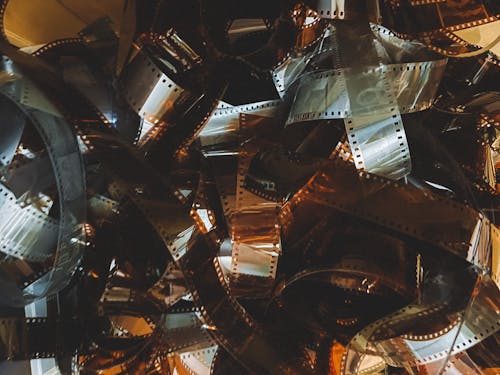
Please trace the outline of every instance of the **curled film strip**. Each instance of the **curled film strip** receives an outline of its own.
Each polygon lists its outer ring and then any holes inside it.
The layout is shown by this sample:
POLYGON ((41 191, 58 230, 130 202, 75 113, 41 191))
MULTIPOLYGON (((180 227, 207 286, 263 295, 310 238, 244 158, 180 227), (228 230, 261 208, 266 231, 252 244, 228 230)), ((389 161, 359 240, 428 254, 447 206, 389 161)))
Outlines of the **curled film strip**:
MULTIPOLYGON (((55 108, 48 104, 47 99, 37 100, 37 98, 44 98, 43 94, 35 89, 22 74, 9 58, 3 57, 4 72, 12 77, 12 81, 3 85, 2 90, 4 97, 11 101, 29 120, 40 135, 43 141, 53 168, 60 206, 59 219, 57 223, 48 219, 44 219, 44 215, 29 207, 16 209, 18 213, 40 223, 40 229, 32 228, 36 232, 42 230, 37 236, 41 241, 39 245, 46 244, 34 250, 46 251, 46 255, 26 254, 30 250, 25 247, 18 255, 30 257, 38 261, 46 259, 48 250, 56 250, 53 270, 39 281, 38 285, 31 284, 28 293, 41 294, 60 288, 69 281, 68 277, 74 272, 79 262, 85 242, 84 238, 85 234, 81 227, 85 214, 83 170, 78 148, 69 127, 60 117, 53 114, 55 108), (26 95, 25 86, 30 86, 31 95, 26 95), (55 142, 55 132, 61 137, 59 141, 55 142)), ((3 195, 7 200, 3 203, 13 204, 14 197, 6 191, 3 195)), ((27 221, 18 216, 19 225, 27 221)), ((28 234, 23 229, 24 235, 28 234)), ((22 236, 17 238, 22 241, 22 236)), ((23 246, 30 245, 26 242, 23 246)))
POLYGON ((250 335, 251 329, 254 325, 252 320, 232 297, 228 294, 226 282, 217 261, 212 261, 215 254, 198 232, 194 232, 192 237, 178 237, 174 242, 169 235, 172 230, 165 226, 166 222, 164 216, 166 211, 154 209, 155 205, 150 205, 136 198, 132 198, 143 212, 164 240, 172 255, 185 275, 187 284, 192 291, 193 301, 199 306, 202 319, 207 328, 218 327, 210 331, 215 337, 218 343, 242 356, 244 363, 251 367, 266 368, 270 371, 279 371, 280 366, 284 366, 279 354, 269 346, 267 351, 269 358, 255 357, 252 353, 251 347, 259 342, 258 346, 267 345, 266 339, 256 338, 254 333, 250 335))
MULTIPOLYGON (((287 124, 320 119, 344 118, 349 141, 353 152, 356 167, 377 174, 396 179, 406 175, 411 170, 409 153, 401 113, 419 111, 429 108, 433 101, 437 88, 437 83, 444 70, 446 59, 412 64, 393 64, 359 71, 356 67, 343 68, 303 74, 297 87, 287 124), (385 147, 383 155, 378 151, 380 147, 385 147), (326 96, 317 94, 326 90, 326 96), (398 82, 406 82, 400 86, 398 82), (409 86, 407 82, 415 82, 409 86), (434 79, 428 80, 431 75, 434 79), (389 146, 391 152, 387 152, 389 146)), ((338 42, 333 41, 332 48, 334 55, 336 50, 345 48, 346 41, 338 42)), ((338 32, 332 30, 325 37, 336 39, 338 32)), ((375 39, 381 28, 371 26, 375 39)), ((345 57, 348 61, 351 52, 345 57)))
MULTIPOLYGON (((274 342, 259 331, 254 335, 252 328, 258 325, 244 312, 234 298, 227 294, 229 290, 226 284, 227 280, 216 258, 217 251, 216 246, 210 247, 222 238, 214 230, 217 226, 205 224, 211 221, 208 213, 208 221, 203 222, 203 227, 200 223, 196 223, 201 232, 205 232, 208 237, 216 237, 212 244, 206 244, 200 235, 188 220, 189 198, 184 201, 187 207, 180 205, 174 197, 165 204, 160 204, 164 199, 163 195, 159 193, 154 189, 162 185, 153 181, 154 174, 139 173, 130 180, 121 184, 126 187, 126 192, 132 189, 133 193, 118 192, 111 197, 115 199, 122 198, 131 199, 139 206, 153 224, 171 251, 174 259, 178 259, 176 269, 188 275, 187 280, 191 290, 199 290, 192 296, 200 310, 204 332, 212 332, 219 342, 233 354, 238 356, 242 353, 243 362, 255 372, 260 372, 264 368, 273 373, 285 370, 288 365, 284 359, 289 357, 285 349, 263 345, 267 353, 271 353, 267 358, 257 358, 256 351, 252 354, 252 348, 262 347, 260 340, 263 336, 266 342, 274 342), (161 210, 182 212, 183 218, 173 218, 171 214, 162 216, 161 210), (139 183, 141 179, 146 176, 146 182, 139 183), (153 185, 152 194, 148 185, 153 185), (169 227, 173 221, 175 229, 169 227), (208 282, 200 275, 207 276, 208 282), (199 270, 203 271, 198 275, 199 270)), ((218 177, 218 187, 224 185, 223 190, 230 190, 235 199, 233 205, 227 204, 223 205, 227 212, 231 210, 236 213, 241 209, 238 202, 239 191, 247 192, 255 195, 261 199, 272 202, 274 198, 273 194, 266 195, 265 183, 273 179, 259 179, 261 175, 259 170, 252 170, 252 162, 257 159, 254 150, 243 149, 238 143, 239 139, 235 138, 236 147, 218 148, 217 141, 203 150, 212 159, 229 156, 235 173, 231 176, 229 170, 224 170, 224 164, 214 165, 218 176, 227 176, 226 182, 221 183, 218 177), (234 179, 239 167, 245 167, 245 178, 242 185, 238 185, 238 180, 226 183, 228 181, 234 179)), ((161 364, 168 356, 164 352, 154 353, 156 346, 153 342, 148 340, 148 344, 139 343, 134 347, 136 353, 128 352, 121 357, 120 361, 108 362, 113 370, 129 373, 139 372, 144 369, 140 362, 145 362, 147 368, 162 368, 161 364)), ((491 231, 493 237, 496 228, 485 220, 474 226, 472 219, 463 224, 470 230, 473 226, 477 236, 462 247, 448 244, 442 244, 438 246, 452 248, 463 255, 466 247, 468 260, 483 266, 488 264, 488 256, 475 249, 482 249, 485 244, 480 241, 489 242, 485 233, 491 231)), ((79 127, 80 137, 89 146, 102 151, 106 142, 104 136, 97 140, 99 131, 108 132, 103 128, 98 131, 93 131, 92 126, 103 121, 97 113, 90 118, 94 123, 88 127, 80 124, 83 128, 79 127)), ((191 365, 186 361, 188 353, 197 353, 189 346, 191 334, 195 334, 194 330, 186 334, 187 342, 176 348, 180 351, 182 366, 186 371, 192 371, 195 364, 191 365)), ((97 207, 95 212, 102 212, 102 218, 108 218, 109 212, 115 210, 114 203, 98 197, 93 202, 97 207)), ((127 330, 133 336, 142 336, 137 332, 126 328, 121 319, 114 318, 117 332, 127 335, 127 330)), ((244 113, 238 116, 238 122, 246 126, 251 122, 255 121, 259 123, 258 115, 244 113)), ((124 293, 123 301, 127 303, 138 302, 140 298, 135 299, 136 293, 130 289, 124 293)), ((161 287, 168 284, 162 284, 170 277, 169 272, 164 272, 165 279, 155 286, 161 287)), ((199 362, 198 358, 196 362, 206 371, 208 360, 199 362)), ((450 241, 458 243, 463 238, 459 236, 451 236, 450 241)), ((183 138, 189 142, 197 135, 195 130, 191 135, 183 138)), ((395 230, 398 226, 390 224, 391 218, 383 224, 395 230)), ((330 202, 327 206, 323 200, 320 205, 327 207, 338 207, 330 202)), ((120 300, 122 290, 116 289, 116 298, 120 300)), ((206 208, 209 213, 209 205, 193 208, 200 208, 199 217, 201 218, 201 209, 206 208)), ((393 341, 383 344, 389 351, 393 341)), ((106 342, 110 344, 119 341, 109 338, 106 342)), ((326 184, 316 186, 324 192, 326 184)), ((100 367, 98 357, 93 357, 96 361, 96 368, 100 367)), ((314 236, 312 233, 307 240, 312 241, 314 236)), ((445 334, 452 331, 445 328, 445 334)), ((301 369, 296 370, 301 373, 306 372, 301 369)), ((233 141, 228 136, 229 144, 233 141)), ((207 349, 200 349, 204 354, 207 349)), ((269 187, 271 193, 275 188, 269 187)), ((415 337, 407 335, 406 339, 415 337)), ((171 190, 170 186, 163 191, 171 190)), ((216 216, 216 212, 212 212, 212 216, 216 216)), ((188 143, 179 142, 184 146, 188 143)), ((199 190, 198 197, 203 193, 199 190)), ((239 129, 240 134, 245 130, 239 129)), ((219 139, 227 140, 224 136, 219 139)), ((400 360, 396 358, 393 363, 400 360)), ((373 217, 373 221, 379 220, 373 217)), ((169 340, 167 334, 165 340, 169 340)), ((161 291, 159 297, 163 296, 161 291)), ((303 364, 309 363, 305 360, 303 364)), ((76 126, 80 125, 75 121, 76 126)), ((408 362, 405 356, 404 361, 408 362)))
POLYGON ((335 161, 335 168, 329 167, 327 173, 312 179, 311 183, 305 186, 303 191, 306 196, 313 200, 380 224, 442 248, 484 269, 490 270, 491 254, 491 249, 496 238, 492 238, 491 233, 496 231, 496 227, 481 213, 463 204, 449 200, 439 196, 430 194, 403 183, 392 183, 385 179, 365 174, 359 181, 356 172, 346 173, 348 165, 341 161, 335 161), (430 220, 438 225, 438 205, 441 206, 442 212, 455 211, 454 218, 464 231, 460 233, 453 233, 443 230, 438 234, 432 234, 423 223, 430 220), (362 189, 371 185, 373 189, 367 190, 363 193, 359 191, 360 196, 366 197, 361 204, 349 203, 348 196, 352 193, 346 192, 324 190, 334 181, 345 181, 350 178, 353 183, 350 187, 350 192, 357 185, 362 189), (400 205, 390 213, 376 203, 378 194, 384 195, 385 188, 395 194, 390 196, 393 202, 406 191, 411 192, 412 198, 403 198, 400 205), (406 212, 398 212, 400 207, 406 207, 410 209, 416 209, 421 204, 426 205, 427 200, 436 209, 428 211, 430 215, 426 218, 421 218, 418 222, 406 212), (376 193, 377 188, 384 188, 376 193), (322 194, 315 193, 321 190, 322 194), (340 180, 336 179, 342 176, 340 180))
POLYGON ((360 365, 362 353, 379 353, 389 363, 400 366, 404 364, 421 365, 458 353, 472 346, 487 337, 495 333, 499 328, 497 313, 487 307, 491 302, 491 297, 497 290, 497 286, 490 281, 488 277, 484 278, 479 277, 476 286, 478 293, 472 297, 466 308, 462 313, 458 324, 437 338, 432 338, 433 334, 428 340, 420 342, 397 337, 387 340, 379 340, 375 338, 377 332, 390 330, 390 326, 396 324, 399 319, 410 318, 410 315, 429 315, 428 311, 418 311, 418 308, 405 308, 388 317, 374 323, 366 327, 352 339, 345 361, 344 374, 357 373, 355 367, 360 365), (367 349, 372 345, 373 349, 367 349))
MULTIPOLYGON (((255 103, 234 107, 220 109, 216 111, 200 134, 200 141, 206 155, 217 165, 220 154, 224 159, 233 158, 238 174, 237 180, 229 186, 223 182, 222 177, 218 177, 220 189, 225 192, 232 191, 234 201, 229 204, 229 198, 223 196, 223 202, 233 245, 231 271, 231 281, 236 289, 238 284, 264 284, 263 290, 269 291, 267 283, 274 278, 279 254, 279 226, 277 221, 278 203, 268 199, 260 198, 247 189, 245 182, 245 176, 250 166, 253 155, 239 145, 245 140, 247 134, 252 134, 245 121, 245 115, 261 116, 265 119, 275 117, 280 104, 279 100, 255 103), (258 216, 259 227, 252 229, 247 223, 254 222, 258 216), (263 237, 257 233, 269 233, 269 238, 263 237), (227 156, 228 152, 235 156, 227 156)), ((249 288, 253 290, 258 287, 253 285, 249 288)))

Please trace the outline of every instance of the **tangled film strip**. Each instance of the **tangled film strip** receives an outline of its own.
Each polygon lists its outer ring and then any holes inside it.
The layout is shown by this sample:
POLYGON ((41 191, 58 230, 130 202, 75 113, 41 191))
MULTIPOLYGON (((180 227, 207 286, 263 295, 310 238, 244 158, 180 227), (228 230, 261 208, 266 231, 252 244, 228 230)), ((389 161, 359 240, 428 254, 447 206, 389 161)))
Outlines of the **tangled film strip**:
POLYGON ((192 0, 43 1, 0 0, 0 208, 0 374, 165 375, 293 374, 330 375, 489 375, 500 374, 500 2, 492 0, 289 0, 266 1, 192 0))

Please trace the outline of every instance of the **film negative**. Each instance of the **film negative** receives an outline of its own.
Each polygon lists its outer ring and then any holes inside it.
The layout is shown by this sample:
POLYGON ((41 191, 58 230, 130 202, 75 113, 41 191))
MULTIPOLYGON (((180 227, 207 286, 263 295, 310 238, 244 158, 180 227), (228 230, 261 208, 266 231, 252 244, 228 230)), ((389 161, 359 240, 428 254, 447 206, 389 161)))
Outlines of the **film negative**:
POLYGON ((301 4, 297 4, 292 11, 292 19, 299 29, 295 45, 291 54, 299 54, 306 49, 318 41, 322 36, 324 27, 324 23, 322 23, 318 13, 306 5, 301 4))
POLYGON ((132 197, 137 205, 150 221, 164 241, 186 278, 186 283, 192 292, 193 300, 200 310, 202 320, 216 338, 218 343, 241 355, 244 362, 253 367, 258 363, 269 371, 277 371, 281 365, 280 355, 261 337, 257 338, 255 333, 251 333, 255 324, 236 301, 227 292, 227 286, 221 269, 216 260, 214 261, 215 252, 209 247, 205 239, 196 231, 190 236, 176 236, 177 246, 172 240, 166 228, 173 228, 169 223, 172 219, 165 216, 168 210, 152 210, 156 205, 142 204, 145 202, 132 197), (256 354, 252 349, 253 345, 266 348, 266 358, 256 354))
POLYGON ((5 23, 4 25, 5 19, 5 14, 7 6, 10 0, 2 0, 0 3, 0 39, 4 41, 8 41, 7 34, 6 36, 5 29, 5 23))
POLYGON ((497 312, 491 309, 491 296, 498 292, 497 286, 487 277, 479 277, 476 286, 476 291, 465 310, 462 314, 458 324, 436 339, 433 335, 424 341, 416 341, 399 338, 380 340, 376 339, 377 332, 388 332, 391 326, 396 325, 400 319, 407 319, 414 315, 428 315, 428 310, 419 310, 419 308, 405 308, 390 316, 376 322, 365 328, 352 339, 346 358, 344 370, 344 374, 356 374, 356 368, 359 364, 362 353, 367 353, 379 355, 388 363, 395 366, 401 366, 406 364, 415 365, 420 365, 442 359, 466 350, 494 333, 500 329, 500 325, 497 312))
POLYGON ((316 10, 321 18, 344 20, 348 20, 365 19, 369 18, 378 19, 380 15, 377 2, 371 0, 367 1, 357 0, 318 0, 316 10))
POLYGON ((496 21, 495 15, 489 13, 481 0, 477 1, 463 2, 456 3, 447 1, 443 2, 433 2, 429 1, 421 2, 415 2, 409 6, 402 6, 400 2, 395 2, 387 3, 385 18, 391 21, 391 27, 399 32, 410 34, 427 33, 442 29, 457 30, 493 21, 492 18, 496 21))
MULTIPOLYGON (((269 289, 269 284, 275 276, 277 264, 277 259, 280 253, 279 226, 277 215, 279 209, 277 200, 269 197, 260 197, 254 194, 248 186, 246 176, 256 152, 246 150, 240 146, 250 134, 258 132, 260 126, 265 132, 265 126, 260 125, 258 121, 248 121, 246 116, 258 116, 265 121, 278 115, 280 101, 268 101, 240 106, 220 109, 216 111, 200 134, 200 142, 206 155, 217 164, 220 155, 233 160, 233 164, 237 171, 237 181, 226 185, 222 176, 218 177, 216 172, 215 180, 218 181, 219 191, 228 192, 222 195, 223 204, 233 244, 231 271, 231 289, 243 292, 240 285, 253 284, 264 284, 261 288, 267 293, 269 289), (257 227, 253 228, 251 223, 259 223, 257 227)), ((255 292, 257 285, 251 285, 249 289, 255 292)))
POLYGON ((159 309, 144 292, 137 288, 126 286, 113 285, 112 281, 108 283, 99 301, 98 311, 100 315, 117 315, 121 313, 136 316, 151 315, 158 313, 159 309))
POLYGON ((59 225, 56 221, 34 207, 28 205, 24 207, 16 202, 16 198, 13 193, 3 185, 0 184, 0 193, 2 193, 0 200, 0 211, 1 215, 0 228, 0 235, 1 251, 5 254, 17 258, 35 262, 41 262, 50 257, 57 244, 59 225))
POLYGON ((207 328, 200 319, 200 315, 197 311, 184 313, 166 314, 162 317, 163 340, 167 343, 169 353, 181 354, 200 351, 215 344, 207 328))
POLYGON ((129 104, 143 120, 150 124, 150 128, 139 141, 139 145, 143 145, 158 132, 160 127, 165 125, 165 121, 170 120, 175 112, 176 102, 186 100, 186 96, 191 95, 174 82, 164 73, 160 70, 146 50, 141 50, 129 64, 125 68, 121 79, 121 83, 124 88, 125 98, 129 104), (136 83, 141 81, 141 86, 136 83))
POLYGON ((301 5, 296 5, 292 12, 292 18, 299 29, 295 46, 288 54, 271 69, 272 77, 277 91, 281 98, 283 98, 290 86, 299 76, 303 71, 314 54, 314 49, 319 40, 324 40, 324 35, 326 28, 326 24, 322 22, 317 13, 307 6, 301 5))
MULTIPOLYGON (((403 183, 392 182, 380 177, 362 173, 360 179, 355 171, 349 171, 349 164, 338 159, 314 178, 295 196, 297 201, 306 198, 350 214, 387 227, 409 236, 436 246, 457 255, 471 263, 491 272, 491 251, 497 238, 492 238, 491 233, 494 226, 483 214, 465 205, 403 183), (446 230, 443 226, 452 216, 457 228, 462 230, 446 230), (381 203, 386 199, 390 199, 395 204, 389 214, 387 205, 381 203), (345 188, 340 188, 340 183, 346 183, 350 181, 345 188), (406 196, 398 204, 398 197, 406 196), (412 209, 418 210, 413 214, 409 214, 412 209), (426 226, 425 222, 432 222, 431 226, 426 226), (387 193, 391 198, 382 198, 387 193), (404 215, 401 207, 405 208, 404 215), (421 215, 425 212, 427 217, 421 215)), ((495 279, 499 276, 491 276, 495 279)))
MULTIPOLYGON (((281 245, 278 218, 279 202, 275 200, 270 200, 257 196, 245 188, 245 175, 249 169, 252 158, 252 154, 241 157, 238 164, 238 182, 236 196, 236 212, 231 217, 231 235, 233 244, 231 270, 231 287, 233 291, 239 290, 238 284, 263 284, 264 293, 269 293, 269 281, 275 278, 278 259, 281 252, 281 245), (240 279, 250 278, 254 281, 240 279), (252 279, 260 280, 258 282, 252 279)), ((252 285, 252 295, 259 286, 252 285)))
POLYGON ((80 47, 84 45, 84 40, 79 37, 74 37, 72 38, 65 38, 56 40, 46 44, 32 52, 33 55, 37 57, 44 57, 49 54, 51 54, 60 49, 66 49, 69 47, 80 47))
POLYGON ((400 1, 392 2, 386 2, 386 6, 382 8, 383 12, 384 23, 393 30, 395 34, 404 39, 418 38, 431 49, 441 54, 452 57, 470 57, 485 53, 493 46, 495 41, 482 47, 471 44, 460 37, 463 30, 475 30, 476 35, 481 33, 481 28, 490 23, 498 22, 498 14, 493 14, 482 0, 461 3, 445 1, 440 2, 434 1, 414 1, 403 6, 400 1))
MULTIPOLYGON (((195 222, 199 231, 205 234, 215 229, 216 221, 214 210, 210 207, 207 196, 207 190, 210 189, 208 180, 206 176, 201 172, 199 180, 199 185, 194 199, 193 204, 191 211, 191 216, 195 222)), ((215 184, 212 182, 213 186, 215 184)))
POLYGON ((240 116, 243 114, 250 114, 265 117, 274 117, 278 115, 280 108, 281 100, 273 100, 228 107, 227 104, 222 107, 216 109, 202 130, 199 135, 200 144, 206 157, 225 153, 234 152, 237 150, 239 142, 244 141, 245 136, 248 137, 249 133, 247 129, 243 129, 240 123, 240 116))
MULTIPOLYGON (((83 248, 85 244, 84 233, 81 226, 85 216, 85 186, 83 166, 76 140, 70 129, 69 125, 58 116, 53 116, 53 106, 45 113, 47 100, 35 100, 45 96, 40 92, 30 95, 23 95, 23 87, 29 86, 32 93, 36 92, 35 85, 23 83, 28 81, 16 67, 10 59, 3 57, 3 69, 13 79, 8 83, 2 86, 3 97, 9 98, 15 106, 21 110, 38 132, 44 144, 54 171, 55 181, 58 190, 59 208, 59 220, 56 241, 46 247, 56 245, 54 263, 54 268, 40 283, 45 283, 45 288, 41 288, 39 283, 36 288, 32 283, 30 293, 35 291, 35 295, 41 295, 60 288, 67 282, 75 270, 80 260, 83 248)), ((55 223, 47 224, 44 229, 53 227, 52 232, 56 232, 54 227, 55 223)), ((13 201, 14 197, 10 196, 8 201, 13 201)), ((38 213, 39 218, 43 217, 38 213)), ((30 212, 29 207, 26 212, 30 212)))
MULTIPOLYGON (((365 80, 381 82, 392 82, 395 98, 402 114, 425 110, 430 107, 436 94, 437 86, 446 64, 446 60, 439 60, 419 63, 393 64, 383 67, 369 69, 363 72, 352 75, 348 69, 336 69, 324 72, 311 72, 301 77, 299 86, 295 95, 295 99, 287 121, 287 125, 298 122, 322 119, 332 119, 347 118, 353 109, 347 91, 347 81, 351 79, 352 85, 358 85, 365 80), (327 94, 319 96, 313 93, 326 90, 327 94), (406 87, 403 83, 414 82, 414 84, 406 87)), ((370 87, 367 92, 360 92, 357 97, 359 105, 366 104, 363 100, 364 95, 382 99, 385 90, 376 86, 370 87), (378 96, 374 90, 379 90, 378 96)), ((382 104, 377 102, 367 103, 366 111, 377 110, 382 104)))
POLYGON ((124 96, 129 105, 142 119, 141 128, 138 135, 138 144, 141 148, 159 141, 165 137, 165 133, 169 133, 172 144, 166 149, 174 148, 171 152, 175 154, 181 153, 193 140, 214 108, 220 94, 213 101, 212 88, 202 88, 205 70, 201 63, 202 59, 172 28, 164 34, 149 33, 138 38, 139 47, 137 47, 133 58, 126 66, 120 76, 120 83, 124 90, 124 96), (189 125, 180 124, 185 120, 190 121, 189 125), (197 92, 206 91, 195 95, 192 91, 197 92))
POLYGON ((57 320, 45 318, 4 318, 0 320, 0 339, 2 343, 2 350, 0 354, 4 360, 18 360, 54 357, 56 353, 64 353, 71 354, 80 346, 79 323, 77 320, 57 320))
MULTIPOLYGON (((375 47, 375 41, 364 47, 373 50, 367 57, 370 63, 380 66, 372 68, 359 68, 356 63, 350 64, 350 60, 355 56, 348 43, 350 39, 349 32, 339 25, 336 29, 332 25, 324 36, 334 59, 334 65, 350 66, 346 68, 338 67, 330 70, 314 71, 303 74, 298 82, 291 110, 286 124, 321 119, 344 118, 349 141, 354 159, 356 168, 394 179, 402 178, 411 171, 411 163, 401 113, 418 111, 429 108, 434 99, 439 81, 446 63, 446 59, 412 64, 388 64, 388 54, 395 54, 390 49, 402 49, 401 42, 386 34, 380 27, 360 28, 360 31, 383 45, 386 50, 385 55, 375 47), (338 53, 342 58, 335 58, 338 53)), ((400 62, 410 56, 398 56, 400 62)), ((323 52, 324 47, 320 45, 318 54, 323 52)), ((414 50, 419 48, 412 45, 414 50)))
POLYGON ((166 268, 164 272, 156 283, 148 289, 147 294, 164 306, 165 309, 171 307, 183 297, 189 293, 184 283, 182 272, 175 267, 171 262, 166 268))
MULTIPOLYGON (((235 177, 237 173, 238 165, 238 155, 240 151, 239 144, 246 141, 249 136, 242 128, 240 122, 241 115, 246 114, 255 114, 264 117, 272 118, 278 114, 281 101, 265 101, 239 106, 232 106, 225 108, 220 108, 216 110, 199 135, 199 140, 203 153, 209 160, 212 167, 217 188, 221 197, 224 213, 227 219, 235 212, 236 206, 236 197, 237 181, 235 177)), ((227 225, 231 225, 229 221, 227 225)))
POLYGON ((200 350, 182 353, 176 356, 176 365, 191 375, 211 375, 211 367, 215 357, 217 350, 217 346, 213 345, 200 350))

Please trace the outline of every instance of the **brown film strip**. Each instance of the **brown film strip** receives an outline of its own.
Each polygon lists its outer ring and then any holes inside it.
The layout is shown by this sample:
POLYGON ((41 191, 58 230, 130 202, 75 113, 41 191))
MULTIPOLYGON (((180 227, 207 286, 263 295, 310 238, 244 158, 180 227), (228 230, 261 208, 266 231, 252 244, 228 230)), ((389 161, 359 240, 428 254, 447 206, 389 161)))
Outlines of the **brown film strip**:
POLYGON ((3 349, 1 355, 4 360, 18 360, 54 357, 58 353, 73 354, 80 345, 79 327, 80 323, 76 320, 59 320, 44 318, 22 318, 4 318, 0 320, 0 337, 3 349))
POLYGON ((481 48, 470 44, 456 35, 455 31, 476 27, 498 21, 500 15, 490 13, 481 0, 464 2, 438 1, 413 1, 409 4, 401 1, 386 3, 384 10, 384 24, 390 28, 397 36, 406 39, 416 38, 422 41, 432 50, 451 57, 475 52, 481 48))
MULTIPOLYGON (((93 149, 93 145, 90 144, 90 139, 87 139, 87 134, 91 135, 87 132, 88 133, 82 136, 85 142, 86 141, 88 142, 86 143, 90 146, 89 148, 93 149)), ((136 300, 135 299, 136 295, 133 294, 135 293, 130 293, 131 296, 132 294, 132 299, 136 300)), ((85 130, 87 130, 86 128, 85 130)))
MULTIPOLYGON (((183 246, 181 252, 169 236, 165 226, 169 219, 164 217, 166 210, 152 210, 153 205, 145 204, 139 200, 133 199, 159 233, 187 278, 186 282, 192 291, 193 301, 199 306, 202 320, 210 327, 217 327, 212 333, 217 339, 218 343, 242 355, 245 362, 252 366, 258 363, 268 368, 277 370, 282 364, 273 353, 271 358, 256 358, 248 351, 255 339, 255 333, 250 333, 254 324, 250 317, 246 314, 236 301, 228 294, 222 270, 217 266, 218 262, 211 262, 215 254, 201 234, 197 232, 193 233, 193 237, 184 239, 190 243, 188 247, 183 246)), ((261 347, 267 341, 259 341, 261 347)), ((269 346, 269 355, 274 352, 269 346)))
POLYGON ((376 20, 379 16, 379 11, 377 3, 373 1, 354 0, 350 1, 340 0, 318 0, 316 10, 320 17, 328 19, 349 20, 353 20, 366 19, 370 18, 376 20))
POLYGON ((219 190, 228 193, 222 194, 223 206, 233 242, 233 252, 231 268, 231 287, 243 293, 245 288, 249 288, 254 291, 260 288, 268 292, 270 283, 275 275, 279 251, 279 224, 277 220, 278 203, 274 197, 256 195, 254 189, 248 188, 246 176, 255 153, 241 148, 238 143, 243 142, 247 134, 251 134, 250 127, 266 129, 259 121, 250 121, 246 117, 260 115, 263 122, 275 116, 279 107, 279 101, 269 101, 249 104, 236 107, 222 108, 216 111, 200 135, 200 140, 206 154, 216 163, 220 163, 219 153, 226 159, 232 159, 237 172, 237 179, 228 186, 221 177, 214 177, 218 182, 219 190), (229 136, 225 135, 219 136, 222 128, 230 128, 229 136), (258 217, 258 230, 250 225, 258 217), (257 235, 258 231, 262 233, 269 233, 269 238, 257 235), (234 195, 230 202, 227 198, 228 194, 234 195), (232 153, 234 156, 227 155, 232 153))
POLYGON ((423 4, 417 4, 409 6, 404 6, 402 1, 397 4, 389 5, 388 14, 394 23, 391 28, 399 32, 406 32, 409 34, 431 32, 442 29, 456 30, 481 24, 495 20, 496 18, 494 14, 489 14, 481 0, 476 0, 465 2, 426 2, 423 4), (409 18, 411 13, 414 21, 412 23, 409 18))
MULTIPOLYGON (((463 204, 449 200, 402 183, 392 182, 376 176, 361 173, 361 180, 355 171, 348 172, 349 165, 337 159, 333 164, 313 178, 297 195, 296 200, 309 199, 382 225, 423 241, 439 247, 487 270, 491 270, 491 248, 496 240, 491 237, 491 231, 494 227, 486 217, 477 211, 463 204), (463 228, 463 233, 452 233, 442 228, 438 235, 423 223, 429 220, 435 223, 433 228, 437 230, 441 219, 436 216, 451 210, 456 213, 448 217, 453 217, 459 227, 463 228), (376 201, 390 191, 392 202, 397 202, 397 196, 405 195, 402 201, 388 214, 386 205, 382 207, 376 201), (428 212, 427 219, 421 215, 410 216, 406 210, 404 214, 398 208, 405 207, 409 210, 418 208, 419 212, 428 212), (349 186, 349 191, 340 187, 335 181, 353 181, 349 186), (424 209, 421 204, 427 205, 426 200, 433 207, 424 209), (359 190, 354 190, 355 186, 359 186, 359 190), (353 199, 349 199, 348 195, 352 195, 353 199)), ((448 221, 443 218, 442 223, 448 221)))
POLYGON ((477 293, 471 297, 467 307, 461 313, 458 322, 449 330, 442 330, 428 337, 428 340, 420 341, 406 339, 400 336, 380 341, 376 337, 377 333, 387 334, 401 319, 411 319, 415 316, 424 316, 429 318, 434 308, 424 307, 407 307, 376 322, 366 327, 353 338, 343 363, 345 374, 355 374, 362 362, 363 355, 368 354, 379 356, 388 363, 395 366, 401 366, 407 364, 414 366, 424 364, 449 357, 471 347, 499 330, 500 326, 498 319, 498 313, 490 309, 491 305, 491 296, 497 292, 497 287, 487 276, 483 278, 479 276, 476 283, 477 293))

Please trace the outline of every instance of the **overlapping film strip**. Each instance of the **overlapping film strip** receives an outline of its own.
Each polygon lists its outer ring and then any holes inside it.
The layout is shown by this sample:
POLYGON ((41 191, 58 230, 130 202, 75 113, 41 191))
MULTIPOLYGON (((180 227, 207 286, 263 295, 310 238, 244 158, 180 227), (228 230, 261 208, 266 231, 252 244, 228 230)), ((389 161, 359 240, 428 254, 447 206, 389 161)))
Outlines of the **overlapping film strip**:
POLYGON ((0 273, 0 374, 165 375, 295 374, 326 375, 491 375, 500 373, 500 24, 500 3, 492 0, 300 0, 253 1, 225 0, 50 0, 44 1, 0 0, 0 273))

